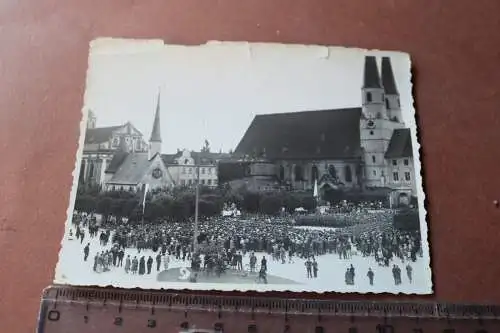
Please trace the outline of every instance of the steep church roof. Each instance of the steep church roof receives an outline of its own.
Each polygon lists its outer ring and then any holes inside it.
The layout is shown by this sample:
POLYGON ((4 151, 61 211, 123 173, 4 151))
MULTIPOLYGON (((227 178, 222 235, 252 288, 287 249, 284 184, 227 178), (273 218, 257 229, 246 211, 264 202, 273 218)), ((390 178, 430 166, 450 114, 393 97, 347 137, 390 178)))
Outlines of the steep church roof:
POLYGON ((365 58, 364 71, 364 75, 363 88, 382 88, 380 77, 377 64, 376 57, 374 56, 366 56, 365 58))
POLYGON ((390 95, 397 95, 398 93, 397 87, 395 81, 394 75, 390 59, 389 57, 382 57, 381 71, 382 77, 382 81, 385 92, 385 94, 390 95))
POLYGON ((353 158, 361 156, 359 122, 361 115, 361 108, 348 108, 342 109, 273 114, 257 115, 252 122, 235 150, 235 156, 254 155, 263 155, 270 160, 277 159, 331 159, 353 158))
POLYGON ((160 94, 158 94, 157 104, 156 108, 154 121, 150 139, 151 142, 160 142, 162 141, 161 137, 160 116, 160 94))
POLYGON ((94 128, 90 128, 86 129, 85 142, 85 144, 96 144, 103 143, 109 141, 112 136, 113 132, 123 127, 125 125, 121 125, 117 126, 103 127, 94 128))
POLYGON ((402 129, 396 129, 394 130, 387 150, 385 154, 385 158, 408 158, 413 156, 413 151, 412 146, 410 128, 404 128, 402 129))

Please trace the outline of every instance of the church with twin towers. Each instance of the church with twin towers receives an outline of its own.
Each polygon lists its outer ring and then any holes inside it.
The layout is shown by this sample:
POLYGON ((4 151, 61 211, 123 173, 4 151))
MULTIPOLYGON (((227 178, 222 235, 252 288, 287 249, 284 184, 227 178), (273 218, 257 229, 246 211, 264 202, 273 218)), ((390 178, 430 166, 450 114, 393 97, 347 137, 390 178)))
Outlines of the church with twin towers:
POLYGON ((153 129, 147 143, 140 131, 130 123, 109 127, 96 127, 96 116, 89 110, 85 140, 79 178, 80 184, 99 186, 100 190, 116 190, 139 191, 146 186, 170 188, 180 186, 189 187, 195 185, 197 164, 200 168, 200 184, 209 187, 223 185, 235 188, 244 187, 251 191, 312 191, 316 183, 321 195, 331 189, 341 189, 347 193, 381 193, 389 198, 392 204, 407 202, 417 197, 411 133, 403 118, 400 97, 390 58, 384 57, 366 56, 359 72, 363 79, 360 89, 360 107, 320 110, 292 110, 288 113, 256 115, 231 155, 201 150, 197 152, 178 149, 176 153, 166 154, 161 152, 162 135, 161 131, 160 112, 161 101, 158 94, 156 108, 152 113, 153 129))
POLYGON ((365 56, 364 65, 359 72, 363 79, 360 89, 360 107, 340 109, 296 111, 288 113, 256 115, 236 148, 231 161, 222 161, 219 165, 219 182, 248 187, 258 191, 286 190, 311 191, 317 183, 321 193, 333 189, 341 189, 346 193, 376 194, 389 197, 391 204, 409 203, 411 199, 417 197, 411 136, 410 130, 404 122, 398 89, 390 57, 365 56))

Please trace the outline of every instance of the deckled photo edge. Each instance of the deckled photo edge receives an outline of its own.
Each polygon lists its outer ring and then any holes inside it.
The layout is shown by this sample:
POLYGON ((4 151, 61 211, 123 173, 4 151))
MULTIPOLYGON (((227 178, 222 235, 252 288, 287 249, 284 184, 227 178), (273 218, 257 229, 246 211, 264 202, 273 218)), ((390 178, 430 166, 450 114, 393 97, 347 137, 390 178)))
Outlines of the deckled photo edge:
MULTIPOLYGON (((413 143, 413 153, 415 157, 415 174, 418 197, 421 234, 421 238, 424 255, 420 260, 427 261, 429 278, 428 285, 429 290, 415 293, 416 294, 427 294, 432 293, 432 272, 430 266, 430 250, 428 240, 428 232, 426 207, 424 206, 425 200, 425 193, 423 188, 422 169, 422 163, 420 153, 420 144, 417 133, 418 129, 416 122, 415 115, 414 100, 412 88, 411 62, 410 57, 407 53, 394 51, 387 51, 371 50, 337 47, 330 47, 318 45, 307 45, 291 44, 295 46, 316 47, 329 49, 347 49, 360 51, 369 54, 375 52, 392 53, 406 56, 408 60, 408 81, 402 83, 408 86, 411 103, 408 110, 411 114, 408 125, 411 130, 411 140, 413 143)), ((78 189, 78 177, 80 170, 82 156, 85 137, 86 124, 88 120, 88 114, 86 106, 89 91, 88 86, 92 79, 92 55, 93 51, 99 53, 102 43, 107 41, 107 39, 100 39, 92 41, 89 51, 89 57, 83 106, 81 110, 82 114, 82 119, 80 122, 80 132, 78 148, 75 161, 75 167, 72 173, 73 179, 73 183, 70 195, 70 204, 67 211, 67 216, 64 237, 61 243, 61 248, 59 254, 59 258, 61 258, 71 221, 78 189), (94 45, 95 49, 91 47, 94 45)), ((289 289, 269 289, 260 285, 257 289, 251 288, 237 288, 238 285, 234 285, 234 288, 225 288, 221 289, 219 284, 209 289, 210 284, 200 284, 195 286, 191 289, 204 290, 235 290, 246 291, 250 290, 263 291, 282 291, 287 290, 300 291, 308 291, 321 293, 328 292, 350 293, 354 292, 373 293, 379 293, 379 292, 400 294, 403 292, 393 291, 362 291, 358 289, 350 290, 340 290, 336 289, 322 290, 302 288, 301 290, 295 288, 289 289)), ((60 259, 56 271, 56 283, 72 283, 65 280, 59 273, 60 259)), ((125 45, 120 42, 113 41, 109 44, 105 43, 104 49, 112 53, 111 49, 118 44, 125 45)), ((125 44, 131 43, 127 46, 128 52, 137 40, 125 40, 125 44)), ((271 43, 258 43, 268 46, 276 45, 287 46, 286 44, 271 43)), ((242 42, 230 42, 230 44, 239 44, 243 43, 251 47, 252 43, 242 42)), ((154 48, 158 51, 159 40, 148 40, 157 44, 154 48)), ((133 284, 129 287, 138 287, 147 288, 147 286, 139 284, 135 285, 133 284)), ((179 289, 185 289, 186 285, 181 283, 179 289)), ((213 41, 202 44, 209 46, 213 41)), ((223 42, 215 41, 216 44, 224 44, 223 42)), ((165 45, 168 46, 184 46, 182 45, 165 45)), ((187 47, 197 47, 193 45, 187 47)), ((119 50, 115 53, 121 53, 119 50)), ((165 289, 169 289, 167 285, 165 289)))

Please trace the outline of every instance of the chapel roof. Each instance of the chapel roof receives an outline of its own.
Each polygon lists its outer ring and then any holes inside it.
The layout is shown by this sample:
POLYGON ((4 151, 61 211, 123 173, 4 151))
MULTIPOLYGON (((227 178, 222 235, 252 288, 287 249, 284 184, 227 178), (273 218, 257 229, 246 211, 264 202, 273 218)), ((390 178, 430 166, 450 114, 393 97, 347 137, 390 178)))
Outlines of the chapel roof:
MULTIPOLYGON (((127 154, 109 182, 113 184, 120 184, 135 185, 139 183, 142 179, 145 173, 148 169, 152 162, 148 157, 148 152, 137 152, 127 154)), ((112 164, 111 162, 110 168, 112 164)))

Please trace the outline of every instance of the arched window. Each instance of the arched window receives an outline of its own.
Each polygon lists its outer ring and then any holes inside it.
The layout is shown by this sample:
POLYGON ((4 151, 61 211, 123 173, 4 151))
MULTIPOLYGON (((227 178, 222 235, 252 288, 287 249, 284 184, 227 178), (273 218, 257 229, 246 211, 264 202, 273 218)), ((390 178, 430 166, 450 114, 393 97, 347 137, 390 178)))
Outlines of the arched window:
POLYGON ((348 165, 346 165, 345 168, 345 178, 346 182, 352 182, 352 171, 350 166, 348 165))
POLYGON ((285 170, 283 166, 281 165, 280 164, 279 171, 279 177, 280 181, 284 181, 285 179, 285 170))
POLYGON ((371 92, 367 92, 366 97, 367 102, 372 102, 372 94, 371 92))
POLYGON ((337 178, 337 173, 334 165, 330 165, 328 168, 329 175, 333 178, 337 178))
POLYGON ((311 174, 312 178, 313 181, 318 179, 319 174, 318 169, 316 165, 313 165, 311 170, 311 174))
POLYGON ((294 169, 295 181, 302 181, 303 179, 303 170, 301 166, 299 165, 295 165, 294 169))

